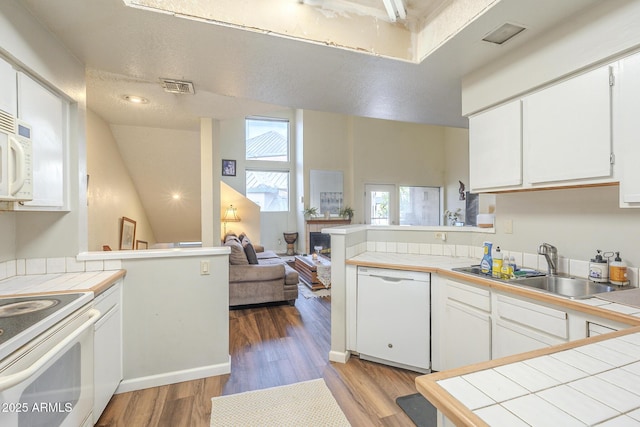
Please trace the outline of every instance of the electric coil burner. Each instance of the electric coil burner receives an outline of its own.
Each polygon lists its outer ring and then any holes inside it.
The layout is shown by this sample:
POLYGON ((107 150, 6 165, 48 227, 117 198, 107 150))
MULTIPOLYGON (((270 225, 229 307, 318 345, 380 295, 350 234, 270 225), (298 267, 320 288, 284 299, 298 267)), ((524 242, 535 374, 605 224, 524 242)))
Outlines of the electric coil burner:
POLYGON ((0 298, 0 360, 13 352, 91 300, 91 293, 74 293, 70 294, 40 295, 6 298, 0 298))

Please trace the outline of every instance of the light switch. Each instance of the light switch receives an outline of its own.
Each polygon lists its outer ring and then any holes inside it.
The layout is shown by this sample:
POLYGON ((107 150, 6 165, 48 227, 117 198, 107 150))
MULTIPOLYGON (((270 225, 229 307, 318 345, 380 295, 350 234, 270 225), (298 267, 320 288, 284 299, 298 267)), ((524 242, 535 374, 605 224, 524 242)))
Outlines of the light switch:
POLYGON ((210 273, 210 265, 209 261, 205 260, 201 260, 200 265, 200 274, 203 275, 209 275, 210 273))
POLYGON ((504 221, 504 233, 507 234, 513 234, 513 221, 510 219, 504 221))

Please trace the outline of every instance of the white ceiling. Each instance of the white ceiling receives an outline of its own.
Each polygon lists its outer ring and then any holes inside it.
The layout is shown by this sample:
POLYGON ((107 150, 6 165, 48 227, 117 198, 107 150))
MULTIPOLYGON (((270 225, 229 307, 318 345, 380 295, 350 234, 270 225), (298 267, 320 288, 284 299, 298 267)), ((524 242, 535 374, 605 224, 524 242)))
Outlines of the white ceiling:
MULTIPOLYGON (((447 40, 420 62, 395 59, 357 50, 306 41, 293 37, 274 36, 254 28, 249 31, 233 25, 201 19, 195 20, 126 6, 122 0, 17 0, 54 33, 87 68, 87 105, 113 127, 119 126, 115 135, 120 145, 137 143, 132 131, 137 127, 165 128, 198 132, 200 117, 211 117, 223 120, 288 108, 298 108, 393 120, 467 128, 467 119, 461 116, 461 77, 538 36, 550 27, 592 4, 597 0, 501 0, 468 21, 462 29, 453 29, 447 40), (506 21, 524 25, 528 30, 500 47, 481 41, 482 37, 506 21), (178 95, 165 93, 158 83, 160 77, 189 80, 195 84, 196 95, 178 95), (131 105, 120 97, 126 93, 149 98, 150 103, 140 106, 131 105)), ((406 0, 413 21, 428 20, 446 5, 458 5, 461 12, 471 3, 489 4, 493 0, 406 0)), ((159 241, 174 241, 179 239, 166 240, 162 228, 171 223, 159 209, 144 205, 159 241)), ((145 179, 132 177, 140 194, 154 194, 153 173, 166 174, 167 170, 147 171, 145 179)), ((374 6, 378 0, 350 0, 360 11, 374 6)), ((340 3, 336 0, 306 0, 304 5, 340 3)), ((175 175, 163 178, 181 180, 181 168, 176 168, 175 175)), ((189 162, 193 159, 174 158, 174 162, 189 162)), ((299 0, 271 0, 274 4, 299 0)), ((354 18, 344 11, 340 15, 347 19, 354 18)), ((211 5, 223 4, 224 0, 218 0, 211 5)), ((172 229, 171 237, 180 233, 172 229)), ((190 184, 199 187, 199 181, 190 184)))

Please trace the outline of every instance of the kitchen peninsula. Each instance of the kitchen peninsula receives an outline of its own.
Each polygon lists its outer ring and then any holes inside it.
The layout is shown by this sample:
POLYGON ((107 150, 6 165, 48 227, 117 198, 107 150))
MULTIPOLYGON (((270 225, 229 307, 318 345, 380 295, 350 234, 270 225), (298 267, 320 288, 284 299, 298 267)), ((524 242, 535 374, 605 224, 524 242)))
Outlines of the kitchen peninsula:
MULTIPOLYGON (((557 388, 586 396, 584 400, 594 399, 587 387, 594 382, 615 395, 615 399, 626 404, 611 407, 605 402, 607 418, 543 419, 557 425, 582 425, 586 422, 605 421, 640 406, 640 397, 626 386, 612 387, 610 380, 626 376, 634 379, 636 365, 640 358, 640 308, 596 298, 577 300, 454 271, 454 267, 466 266, 479 263, 481 248, 474 243, 490 236, 473 230, 465 235, 446 236, 453 244, 432 239, 437 230, 421 230, 410 235, 402 231, 363 226, 351 226, 340 230, 331 230, 333 251, 333 296, 340 295, 336 290, 344 283, 345 328, 344 335, 346 353, 357 352, 357 312, 354 308, 357 301, 357 268, 381 268, 426 272, 431 274, 432 370, 440 372, 419 377, 417 387, 438 409, 441 423, 453 422, 462 425, 513 425, 504 405, 517 412, 517 416, 535 425, 539 419, 534 416, 539 413, 554 414, 553 410, 537 410, 521 413, 514 407, 523 402, 528 409, 535 402, 548 405, 546 398, 555 395, 557 388), (473 324, 474 339, 464 336, 466 326, 451 316, 460 305, 459 300, 471 304, 470 312, 480 315, 473 324), (498 378, 521 392, 505 396, 492 396, 491 384, 498 384, 498 378), (512 379, 516 375, 535 379, 546 378, 546 388, 537 389, 524 380, 519 383, 512 379), (465 395, 463 390, 476 387, 486 383, 490 387, 478 395, 465 395), (345 256, 342 279, 335 252, 342 250, 345 256), (547 378, 558 366, 561 373, 573 372, 571 377, 547 378), (468 360, 466 356, 484 355, 476 360, 468 360), (583 366, 571 366, 571 359, 577 360, 583 366), (454 386, 463 383, 462 393, 454 386), (545 373, 538 376, 536 366, 545 373), (478 327, 485 334, 475 334, 478 327)), ((534 260, 533 268, 547 267, 535 254, 515 254, 519 260, 534 260)), ((637 268, 631 268, 632 284, 638 286, 637 268)), ((564 263, 580 269, 580 259, 564 263)), ((563 407, 561 412, 570 414, 575 408, 563 407)), ((599 408, 603 401, 596 398, 593 407, 599 408)), ((563 399, 551 403, 566 404, 563 399)))

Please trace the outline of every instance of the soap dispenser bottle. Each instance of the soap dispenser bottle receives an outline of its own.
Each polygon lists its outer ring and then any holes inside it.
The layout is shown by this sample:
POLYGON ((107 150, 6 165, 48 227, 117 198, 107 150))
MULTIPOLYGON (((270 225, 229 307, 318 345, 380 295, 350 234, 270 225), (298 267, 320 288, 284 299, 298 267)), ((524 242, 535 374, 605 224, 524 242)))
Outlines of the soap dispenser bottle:
POLYGON ((497 246, 496 249, 495 253, 493 257, 492 266, 492 276, 496 278, 500 278, 501 277, 501 273, 503 261, 503 255, 501 251, 499 246, 497 246))
POLYGON ((480 264, 481 272, 484 274, 492 274, 492 264, 493 266, 492 257, 492 243, 487 241, 483 242, 483 257, 480 264))
POLYGON ((626 264, 621 260, 619 252, 615 252, 616 256, 615 255, 614 261, 610 262, 609 267, 609 279, 611 283, 620 286, 629 284, 627 273, 627 269, 626 264))
POLYGON ((603 283, 608 282, 609 278, 609 269, 608 260, 602 256, 601 250, 597 250, 597 254, 594 258, 590 260, 589 267, 589 280, 596 282, 603 283))

